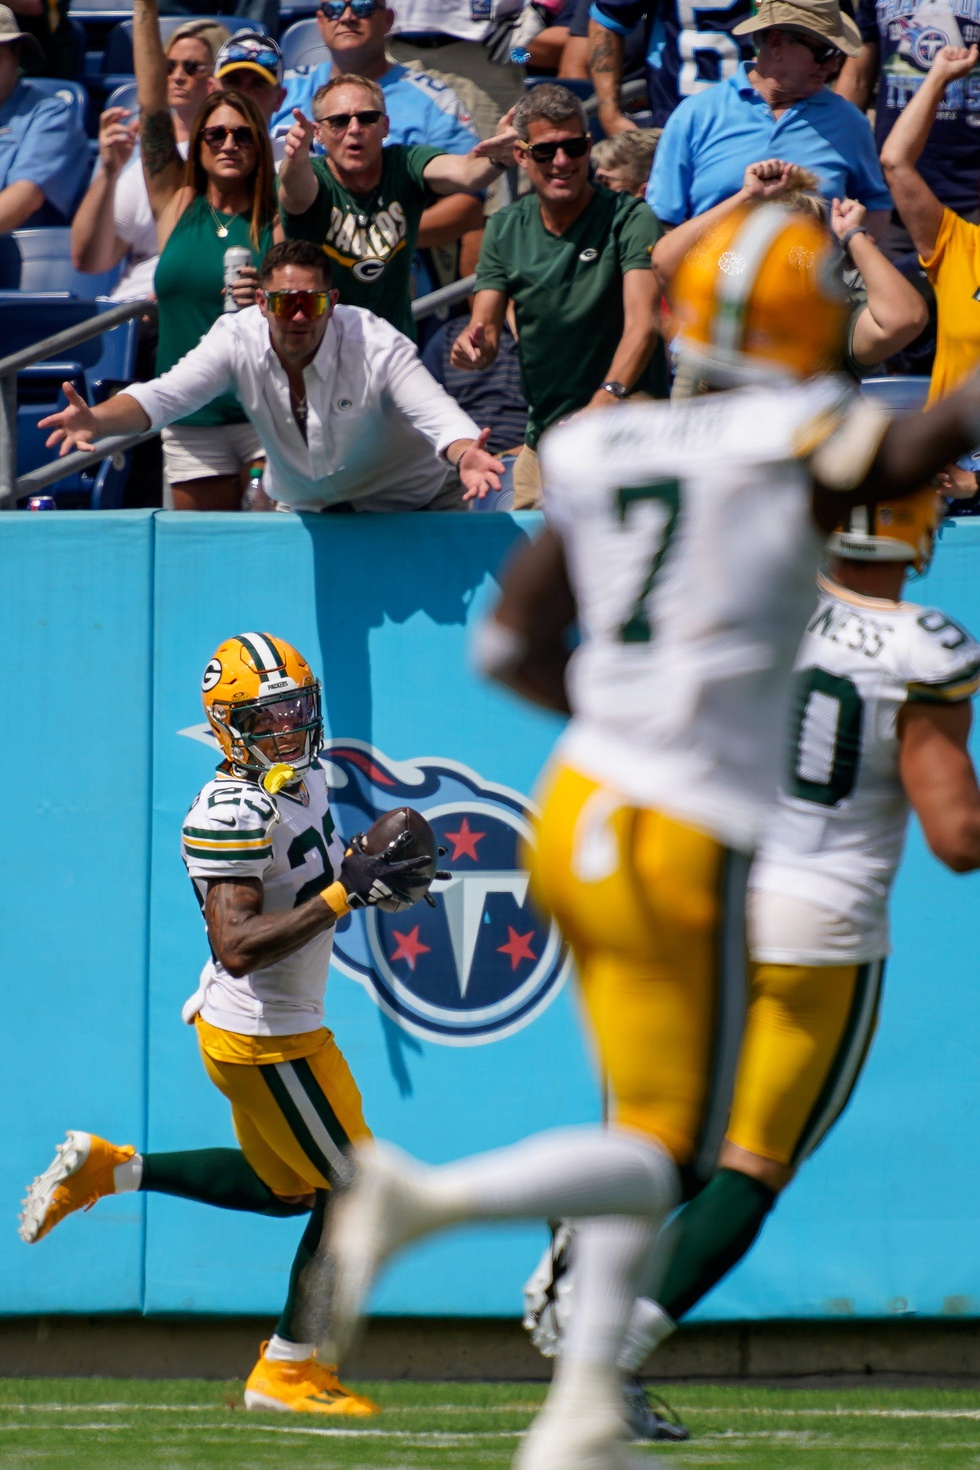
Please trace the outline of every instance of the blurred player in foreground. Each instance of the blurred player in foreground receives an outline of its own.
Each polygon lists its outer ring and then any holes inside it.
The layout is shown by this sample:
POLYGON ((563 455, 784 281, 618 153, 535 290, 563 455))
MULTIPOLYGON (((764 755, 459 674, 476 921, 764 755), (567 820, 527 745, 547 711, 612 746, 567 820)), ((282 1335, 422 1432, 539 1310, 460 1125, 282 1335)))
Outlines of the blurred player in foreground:
POLYGON ((578 1216, 576 1307, 545 1406, 517 1454, 520 1470, 620 1470, 628 1465, 618 1360, 637 1294, 656 1295, 658 1230, 666 1213, 714 1169, 727 1120, 747 997, 743 934, 748 864, 774 804, 794 657, 805 626, 824 540, 849 505, 911 493, 980 436, 980 382, 974 380, 927 415, 892 423, 829 371, 840 359, 846 312, 836 246, 814 222, 767 204, 741 210, 705 237, 674 278, 681 353, 702 378, 721 388, 749 386, 674 405, 625 406, 577 419, 549 434, 543 452, 547 528, 506 573, 500 605, 484 632, 481 658, 487 670, 540 704, 574 713, 543 782, 532 876, 538 899, 554 914, 573 947, 598 1054, 612 1094, 610 1125, 549 1133, 492 1154, 431 1170, 384 1146, 363 1151, 353 1187, 338 1201, 329 1238, 335 1330, 345 1340, 381 1261, 406 1241, 459 1220, 578 1216), (582 644, 569 656, 568 631, 577 620, 582 644))
MULTIPOLYGON (((630 1382, 650 1353, 749 1250, 781 1191, 824 1139, 850 1099, 872 1041, 889 947, 888 898, 900 857, 911 806, 935 855, 956 873, 980 867, 980 790, 968 749, 972 698, 980 684, 980 644, 940 610, 901 600, 907 574, 927 567, 944 504, 939 492, 928 487, 901 501, 854 506, 830 540, 829 575, 818 578, 820 596, 797 656, 787 781, 750 875, 748 916, 753 975, 731 1117, 715 1174, 671 1226, 674 1250, 658 1302, 639 1301, 619 1363, 630 1382)), ((555 1354, 574 1288, 574 1241, 563 1231, 535 1283, 532 1336, 549 1357, 555 1354)))
POLYGON ((215 776, 200 792, 183 823, 182 855, 203 910, 211 951, 197 992, 182 1009, 185 1022, 196 1026, 205 1071, 230 1102, 239 1148, 140 1154, 82 1131, 71 1130, 49 1167, 28 1189, 19 1231, 26 1242, 38 1241, 69 1214, 107 1195, 140 1188, 273 1217, 312 1213, 292 1266, 287 1301, 274 1335, 246 1382, 245 1403, 248 1408, 359 1416, 377 1412, 374 1404, 342 1387, 333 1364, 318 1359, 302 1332, 305 1316, 301 1272, 319 1243, 329 1191, 350 1177, 350 1149, 369 1137, 356 1084, 331 1032, 324 1027, 324 992, 336 921, 352 909, 380 902, 413 902, 429 888, 422 857, 400 857, 389 848, 372 857, 354 837, 345 852, 330 812, 325 774, 317 759, 322 741, 320 684, 301 655, 286 641, 263 633, 247 633, 224 641, 206 667, 201 685, 204 708, 223 755, 215 776))

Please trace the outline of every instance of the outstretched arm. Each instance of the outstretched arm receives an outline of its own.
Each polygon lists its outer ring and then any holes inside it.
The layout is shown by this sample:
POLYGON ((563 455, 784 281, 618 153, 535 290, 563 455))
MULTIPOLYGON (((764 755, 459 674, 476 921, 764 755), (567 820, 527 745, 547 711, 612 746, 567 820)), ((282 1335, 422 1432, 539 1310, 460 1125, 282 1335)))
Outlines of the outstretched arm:
POLYGON ((947 84, 966 77, 977 63, 978 49, 976 45, 969 48, 944 47, 937 53, 930 69, 917 91, 898 117, 881 151, 880 162, 896 206, 920 255, 927 258, 935 251, 944 207, 915 167, 926 144, 947 84))
POLYGON ((479 142, 469 153, 463 155, 444 153, 430 159, 423 170, 424 183, 434 194, 445 195, 461 192, 478 192, 484 190, 498 177, 502 168, 509 167, 514 161, 514 150, 519 137, 512 126, 513 108, 500 121, 497 136, 479 142))
MULTIPOLYGON (((133 50, 138 102, 141 113, 141 153, 148 194, 154 217, 157 222, 181 185, 184 167, 177 146, 173 122, 167 100, 166 59, 161 39, 157 0, 135 0, 133 15, 133 50)), ((161 249, 164 241, 158 238, 161 249)))
POLYGON ((746 203, 776 200, 787 190, 794 165, 776 157, 751 164, 746 168, 742 187, 734 194, 711 208, 673 227, 656 242, 652 257, 652 264, 661 286, 664 290, 685 256, 706 231, 746 203))
POLYGON ((287 133, 284 145, 284 154, 279 173, 279 203, 284 213, 299 215, 311 208, 319 192, 319 185, 311 163, 310 152, 316 125, 298 108, 293 108, 294 121, 287 133))
POLYGON ((867 304, 859 314, 853 330, 851 347, 853 358, 863 366, 874 366, 910 343, 926 325, 928 313, 924 299, 912 284, 877 247, 869 234, 851 232, 864 229, 867 211, 857 200, 833 200, 831 226, 834 234, 841 243, 849 236, 847 250, 864 283, 867 293, 867 304))

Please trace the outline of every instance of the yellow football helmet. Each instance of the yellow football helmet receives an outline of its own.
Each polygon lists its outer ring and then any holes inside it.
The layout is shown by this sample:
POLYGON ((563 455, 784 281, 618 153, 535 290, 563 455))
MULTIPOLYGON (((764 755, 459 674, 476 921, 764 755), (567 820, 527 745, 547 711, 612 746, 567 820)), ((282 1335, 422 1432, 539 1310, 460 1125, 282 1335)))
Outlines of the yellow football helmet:
POLYGON ((911 563, 919 573, 924 571, 932 559, 937 531, 945 513, 945 501, 940 491, 928 486, 902 499, 853 506, 845 514, 843 523, 828 539, 828 551, 837 556, 853 560, 911 563))
POLYGON ((207 717, 225 757, 237 775, 259 780, 274 766, 285 763, 295 772, 287 784, 298 782, 314 760, 322 744, 321 687, 302 655, 289 643, 265 633, 248 632, 223 642, 207 665, 202 680, 202 700, 207 717))
POLYGON ((679 358, 706 382, 720 386, 802 379, 840 366, 849 307, 841 276, 839 247, 815 219, 778 204, 745 205, 706 232, 686 255, 668 290, 679 332, 675 345, 679 358))

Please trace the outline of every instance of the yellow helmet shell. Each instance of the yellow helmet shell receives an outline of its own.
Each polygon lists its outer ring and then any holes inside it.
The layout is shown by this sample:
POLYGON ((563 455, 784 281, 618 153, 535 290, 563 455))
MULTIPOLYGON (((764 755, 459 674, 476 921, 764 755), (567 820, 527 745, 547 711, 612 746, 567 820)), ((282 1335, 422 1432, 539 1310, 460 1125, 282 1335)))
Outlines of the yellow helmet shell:
POLYGON ((846 512, 842 523, 829 538, 828 551, 844 559, 912 564, 918 572, 923 572, 931 560, 937 531, 945 512, 944 498, 939 490, 929 486, 901 499, 853 506, 846 512))
POLYGON ((226 760, 241 773, 260 777, 275 764, 254 742, 244 727, 246 712, 307 693, 310 707, 299 728, 309 730, 305 758, 289 762, 296 770, 296 779, 309 767, 322 742, 322 722, 320 714, 320 684, 302 655, 288 642, 267 633, 248 632, 222 642, 207 665, 202 678, 202 700, 205 713, 226 760))
POLYGON ((815 219, 777 204, 746 205, 706 231, 688 253, 675 275, 669 292, 679 332, 675 347, 680 358, 706 380, 724 386, 808 377, 840 366, 849 306, 841 277, 839 248, 815 219))

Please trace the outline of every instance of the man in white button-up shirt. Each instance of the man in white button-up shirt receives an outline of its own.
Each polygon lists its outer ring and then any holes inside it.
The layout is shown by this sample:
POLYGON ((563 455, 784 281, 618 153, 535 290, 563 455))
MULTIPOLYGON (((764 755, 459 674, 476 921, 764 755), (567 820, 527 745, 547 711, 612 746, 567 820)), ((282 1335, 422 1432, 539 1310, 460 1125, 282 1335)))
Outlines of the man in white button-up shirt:
POLYGON ((455 508, 498 487, 503 465, 484 450, 489 430, 480 430, 424 368, 412 343, 388 323, 359 308, 337 306, 323 251, 306 241, 287 241, 273 247, 263 261, 258 306, 222 316, 201 341, 168 372, 147 384, 135 384, 93 409, 66 383, 69 408, 40 422, 63 454, 74 448, 88 449, 99 437, 161 427, 186 415, 224 391, 234 392, 261 439, 267 458, 265 490, 285 508, 310 512, 336 508, 378 511, 455 508))

